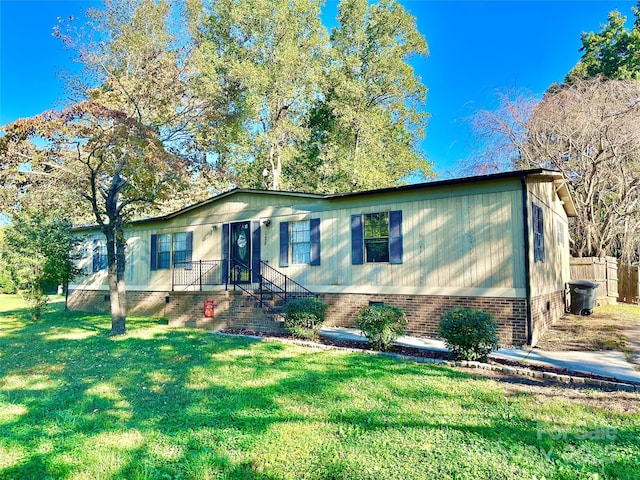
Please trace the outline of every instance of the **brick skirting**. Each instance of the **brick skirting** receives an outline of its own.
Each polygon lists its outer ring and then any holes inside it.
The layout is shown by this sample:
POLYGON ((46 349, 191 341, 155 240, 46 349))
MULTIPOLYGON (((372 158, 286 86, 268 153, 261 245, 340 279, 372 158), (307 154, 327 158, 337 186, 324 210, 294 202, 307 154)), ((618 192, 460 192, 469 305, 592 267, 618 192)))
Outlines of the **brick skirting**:
POLYGON ((427 337, 437 337, 439 321, 442 314, 453 308, 470 308, 477 309, 490 313, 499 325, 499 344, 504 345, 521 345, 527 343, 526 332, 526 302, 524 298, 478 297, 448 296, 402 295, 393 294, 387 295, 371 294, 324 294, 320 296, 328 306, 325 325, 332 326, 353 327, 359 310, 371 302, 381 302, 401 308, 405 311, 408 321, 408 331, 411 335, 427 337))
POLYGON ((535 346, 544 333, 559 319, 565 314, 565 295, 564 291, 559 291, 535 297, 531 300, 532 322, 532 332, 531 345, 535 346))
MULTIPOLYGON (((271 315, 265 314, 252 298, 233 291, 211 292, 156 292, 128 291, 127 295, 127 314, 132 315, 159 317, 166 317, 171 327, 194 327, 214 330, 228 328, 268 332, 283 332, 282 322, 274 320, 271 315), (209 319, 204 316, 204 300, 214 300, 214 317, 209 319)), ((100 313, 108 313, 110 309, 107 291, 73 290, 68 294, 68 305, 70 309, 100 313)))
MULTIPOLYGON (((357 294, 339 294, 327 293, 319 296, 328 306, 325 326, 353 327, 359 310, 371 302, 382 302, 402 308, 407 315, 409 333, 416 336, 437 337, 439 320, 442 314, 453 308, 474 308, 490 313, 499 325, 499 341, 501 345, 522 345, 527 343, 526 302, 524 298, 444 296, 357 294)), ((234 291, 214 292, 134 292, 127 292, 128 314, 168 318, 171 326, 188 326, 211 329, 232 328, 260 331, 282 331, 282 324, 263 312, 251 298, 234 291), (214 300, 214 318, 204 318, 204 300, 214 300)), ((532 346, 542 335, 564 312, 564 292, 555 292, 551 294, 535 297, 532 302, 532 346)), ((69 294, 68 303, 70 309, 96 312, 109 312, 108 291, 73 290, 69 294)))

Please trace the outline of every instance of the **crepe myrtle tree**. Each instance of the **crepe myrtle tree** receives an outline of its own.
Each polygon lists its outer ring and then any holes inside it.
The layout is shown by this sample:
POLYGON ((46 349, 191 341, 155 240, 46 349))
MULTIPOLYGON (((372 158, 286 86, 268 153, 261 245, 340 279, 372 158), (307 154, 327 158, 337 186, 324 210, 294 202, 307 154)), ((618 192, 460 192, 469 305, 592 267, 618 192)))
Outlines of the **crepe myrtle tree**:
POLYGON ((126 333, 125 270, 125 226, 130 219, 148 209, 156 202, 165 198, 175 189, 180 187, 180 173, 187 171, 180 157, 169 152, 159 138, 158 131, 121 111, 109 108, 96 101, 83 101, 59 112, 49 111, 31 118, 19 120, 5 127, 0 142, 0 161, 3 165, 1 182, 5 184, 17 183, 22 194, 53 196, 64 195, 65 201, 82 203, 92 215, 106 239, 111 313, 112 322, 111 335, 126 333))

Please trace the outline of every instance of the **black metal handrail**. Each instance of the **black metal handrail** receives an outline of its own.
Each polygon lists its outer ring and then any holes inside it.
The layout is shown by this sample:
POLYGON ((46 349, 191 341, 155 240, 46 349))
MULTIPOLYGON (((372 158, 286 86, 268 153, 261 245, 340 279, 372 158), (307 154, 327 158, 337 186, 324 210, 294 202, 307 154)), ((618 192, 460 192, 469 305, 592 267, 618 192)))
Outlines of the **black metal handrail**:
POLYGON ((172 278, 173 286, 182 286, 189 287, 197 285, 202 292, 202 286, 217 285, 227 285, 228 275, 228 264, 227 260, 199 260, 197 261, 175 262, 174 265, 172 278))
POLYGON ((256 272, 249 266, 237 260, 197 260, 199 261, 175 262, 172 274, 173 287, 178 286, 190 287, 197 286, 201 292, 204 286, 217 285, 225 285, 225 289, 231 284, 256 300, 262 308, 270 309, 276 305, 282 306, 294 299, 317 297, 317 295, 293 280, 264 261, 260 261, 260 271, 256 272), (269 295, 272 304, 265 301, 264 295, 269 295))
POLYGON ((260 267, 261 289, 265 289, 278 298, 285 304, 294 299, 317 297, 317 295, 278 270, 272 267, 264 261, 260 261, 260 267))
POLYGON ((270 295, 273 300, 273 304, 282 306, 294 299, 317 297, 317 295, 279 271, 269 265, 263 261, 260 262, 260 272, 256 272, 247 265, 236 260, 232 260, 230 269, 229 282, 234 285, 234 289, 238 288, 252 297, 259 303, 262 308, 272 309, 272 306, 264 300, 264 295, 270 295))
POLYGON ((259 281, 256 283, 251 281, 254 277, 252 269, 247 265, 237 260, 233 259, 231 261, 229 273, 229 281, 234 287, 234 291, 237 287, 239 289, 258 302, 261 308, 269 309, 270 305, 263 300, 261 284, 261 278, 258 274, 259 281))

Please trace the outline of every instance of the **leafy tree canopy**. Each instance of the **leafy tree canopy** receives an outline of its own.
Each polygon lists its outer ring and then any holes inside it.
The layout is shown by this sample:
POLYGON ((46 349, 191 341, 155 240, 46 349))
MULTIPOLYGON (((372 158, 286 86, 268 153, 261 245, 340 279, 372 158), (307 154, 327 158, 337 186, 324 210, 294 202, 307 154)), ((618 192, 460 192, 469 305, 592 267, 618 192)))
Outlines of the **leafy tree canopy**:
POLYGON ((71 223, 58 217, 30 209, 17 212, 13 215, 12 224, 4 229, 0 259, 1 268, 9 277, 14 287, 21 293, 27 304, 33 319, 37 322, 45 309, 48 291, 58 285, 65 285, 76 272, 69 254, 74 243, 71 231, 71 223))
POLYGON ((291 172, 306 180, 299 182, 301 189, 305 182, 314 182, 313 189, 330 192, 363 190, 401 184, 410 176, 424 177, 432 174, 431 165, 420 151, 418 144, 424 138, 427 116, 422 107, 425 103, 427 90, 413 69, 409 60, 428 54, 427 43, 416 27, 415 19, 398 3, 392 0, 383 0, 379 3, 368 5, 367 0, 344 0, 339 3, 338 26, 331 31, 328 70, 321 95, 311 111, 309 119, 311 133, 301 160, 291 172), (301 170, 309 170, 311 175, 303 176, 301 170))
POLYGON ((626 80, 631 79, 640 80, 640 1, 637 7, 632 8, 635 19, 631 30, 626 28, 627 17, 616 11, 609 12, 608 23, 603 25, 600 32, 583 33, 581 38, 583 55, 578 63, 569 73, 566 78, 567 83, 571 83, 577 80, 600 76, 610 79, 626 80))
POLYGON ((366 0, 344 0, 339 4, 338 25, 328 37, 320 18, 320 2, 316 0, 298 0, 291 2, 261 0, 201 2, 194 0, 189 3, 196 26, 194 37, 198 46, 199 89, 214 98, 227 98, 227 114, 203 125, 209 145, 214 145, 214 156, 233 171, 238 185, 276 189, 331 192, 359 190, 401 184, 410 176, 432 174, 431 165, 419 150, 418 143, 424 136, 427 115, 423 110, 427 90, 414 72, 409 60, 427 55, 427 43, 417 29, 414 18, 395 0, 383 0, 377 4, 368 5, 366 0))

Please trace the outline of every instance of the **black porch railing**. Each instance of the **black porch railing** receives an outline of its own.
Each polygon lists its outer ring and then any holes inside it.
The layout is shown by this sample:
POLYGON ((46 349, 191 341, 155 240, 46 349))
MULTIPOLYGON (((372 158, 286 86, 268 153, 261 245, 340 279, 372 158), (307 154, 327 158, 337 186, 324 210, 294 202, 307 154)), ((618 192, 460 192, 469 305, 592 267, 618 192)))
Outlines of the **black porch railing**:
POLYGON ((172 278, 173 288, 178 287, 197 287, 201 292, 204 286, 225 285, 226 290, 229 284, 233 285, 235 289, 239 289, 255 299, 261 307, 270 309, 275 306, 283 306, 291 300, 318 296, 262 260, 260 264, 260 272, 254 272, 250 266, 236 260, 198 260, 200 261, 178 262, 174 263, 172 278))
POLYGON ((260 262, 260 271, 258 275, 253 275, 253 270, 248 266, 236 260, 232 260, 231 263, 229 283, 234 285, 234 289, 237 288, 243 291, 258 301, 261 307, 270 309, 275 305, 283 306, 291 300, 318 296, 312 292, 263 261, 260 262), (255 279, 259 280, 254 283, 255 279))
POLYGON ((180 262, 174 263, 173 275, 172 279, 174 287, 179 286, 191 287, 196 285, 201 292, 203 286, 218 285, 227 285, 228 279, 228 264, 227 260, 198 260, 200 261, 180 262))
POLYGON ((278 298, 283 303, 287 303, 292 300, 313 297, 317 297, 317 295, 271 266, 262 260, 260 263, 260 270, 261 290, 266 290, 278 298))

